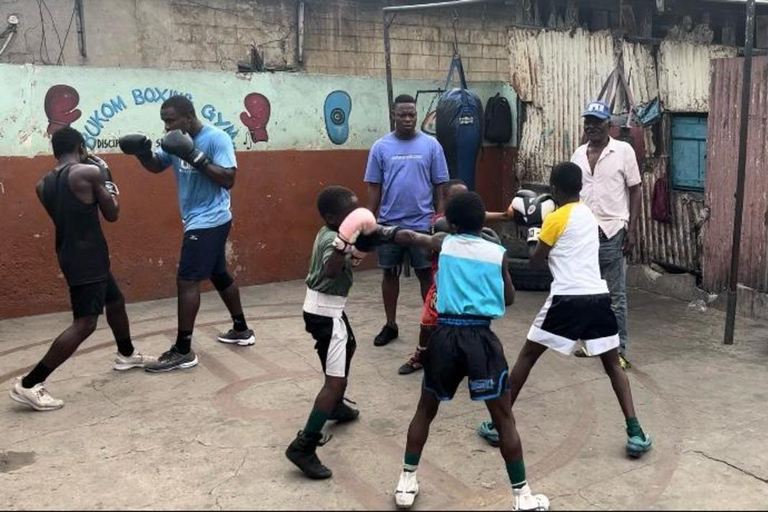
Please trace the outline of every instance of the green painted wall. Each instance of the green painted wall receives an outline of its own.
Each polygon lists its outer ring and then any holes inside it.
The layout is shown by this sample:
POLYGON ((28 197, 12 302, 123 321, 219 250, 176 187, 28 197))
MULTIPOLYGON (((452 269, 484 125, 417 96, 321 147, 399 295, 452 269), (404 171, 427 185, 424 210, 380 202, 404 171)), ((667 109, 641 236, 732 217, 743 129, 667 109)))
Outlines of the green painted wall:
MULTIPOLYGON (((49 134, 58 126, 68 124, 84 133, 91 148, 98 152, 117 152, 116 139, 123 134, 135 131, 146 133, 157 139, 162 136, 163 126, 159 116, 160 103, 170 94, 181 93, 190 95, 201 118, 207 123, 217 125, 230 134, 238 151, 269 150, 365 149, 388 130, 385 81, 379 78, 284 73, 243 75, 222 72, 78 67, 53 67, 26 65, 0 65, 0 156, 32 156, 49 152, 49 134), (348 137, 343 144, 333 144, 325 127, 324 103, 330 92, 344 90, 351 98, 351 109, 348 113, 348 137), (265 124, 267 138, 252 135, 242 119, 256 119, 255 124, 265 124)), ((480 82, 469 84, 485 103, 488 97, 500 93, 509 99, 516 120, 514 91, 506 84, 498 82, 480 82)), ((397 80, 394 84, 395 95, 440 87, 440 82, 416 80, 397 80)), ((428 93, 419 97, 420 116, 424 117, 434 96, 428 93)))

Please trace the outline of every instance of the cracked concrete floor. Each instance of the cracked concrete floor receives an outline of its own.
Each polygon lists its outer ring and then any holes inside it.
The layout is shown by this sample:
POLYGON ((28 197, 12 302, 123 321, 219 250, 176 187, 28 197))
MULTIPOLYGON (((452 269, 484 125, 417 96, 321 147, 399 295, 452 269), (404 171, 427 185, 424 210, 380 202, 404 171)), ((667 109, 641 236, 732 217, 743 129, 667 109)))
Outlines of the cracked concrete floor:
MULTIPOLYGON (((400 310, 401 339, 378 349, 371 344, 383 321, 378 272, 361 272, 356 281, 348 311, 358 342, 348 394, 362 411, 360 422, 326 429, 335 436, 319 455, 334 472, 332 481, 307 481, 284 459, 283 450, 304 422, 321 381, 320 367, 301 319, 302 281, 242 288, 245 312, 259 339, 253 347, 230 347, 214 342, 217 331, 228 329, 227 313, 214 293, 205 293, 194 340, 201 364, 193 370, 155 375, 141 371, 117 372, 110 370, 114 349, 105 320, 75 356, 49 378, 49 389, 67 405, 57 412, 35 413, 4 398, 0 405, 0 509, 391 509, 409 421, 418 397, 421 375, 400 376, 395 373, 416 342, 419 307, 415 279, 403 280, 400 310)), ((541 359, 515 407, 532 487, 551 496, 552 509, 763 509, 768 508, 768 459, 763 431, 768 419, 767 324, 739 318, 735 346, 722 346, 723 313, 690 311, 683 302, 637 291, 630 295, 631 379, 637 409, 644 428, 654 436, 655 449, 640 461, 623 456, 623 418, 599 362, 547 354, 541 359)), ((421 491, 415 509, 510 509, 510 490, 500 456, 475 435, 474 428, 486 415, 482 404, 469 402, 465 386, 454 401, 444 405, 433 427, 420 467, 421 491)), ((13 378, 38 361, 55 335, 68 324, 68 313, 0 321, 0 382, 7 391, 13 378)), ((128 311, 137 347, 155 354, 169 347, 175 334, 174 299, 131 304, 128 311)), ((520 292, 516 303, 495 326, 511 364, 545 295, 520 292)))

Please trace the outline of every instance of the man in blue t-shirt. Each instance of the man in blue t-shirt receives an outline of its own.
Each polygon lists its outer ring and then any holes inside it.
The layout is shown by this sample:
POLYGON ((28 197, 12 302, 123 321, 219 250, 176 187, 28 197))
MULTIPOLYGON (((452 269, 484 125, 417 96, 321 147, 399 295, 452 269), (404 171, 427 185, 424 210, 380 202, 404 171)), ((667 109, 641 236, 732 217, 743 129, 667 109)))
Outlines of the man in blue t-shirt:
MULTIPOLYGON (((370 150, 364 180, 368 185, 369 209, 378 214, 378 223, 427 233, 430 229, 437 201, 437 210, 441 211, 442 187, 449 179, 448 167, 442 147, 437 140, 416 130, 417 111, 414 98, 408 95, 400 95, 395 100, 392 114, 395 121, 395 130, 376 141, 370 150)), ((403 247, 392 244, 384 244, 378 248, 378 264, 383 270, 382 292, 387 322, 373 342, 377 346, 383 346, 399 336, 396 320, 396 313, 399 294, 399 269, 407 252, 421 286, 421 293, 424 300, 432 282, 431 262, 425 250, 414 247, 403 247)))
POLYGON ((143 134, 127 134, 119 140, 121 151, 136 156, 146 170, 158 174, 172 165, 176 179, 179 205, 184 233, 177 277, 178 299, 178 330, 175 344, 158 359, 157 363, 145 366, 147 371, 158 372, 195 367, 198 361, 191 345, 194 324, 200 303, 199 282, 209 278, 227 307, 233 319, 233 327, 229 332, 219 335, 218 341, 229 344, 245 346, 255 344, 254 332, 247 326, 242 309, 239 290, 226 268, 225 244, 231 227, 230 190, 234 184, 237 164, 232 140, 224 131, 202 123, 197 117, 192 102, 184 96, 176 95, 162 103, 160 116, 167 132, 161 142, 161 147, 152 152, 152 142, 143 134))

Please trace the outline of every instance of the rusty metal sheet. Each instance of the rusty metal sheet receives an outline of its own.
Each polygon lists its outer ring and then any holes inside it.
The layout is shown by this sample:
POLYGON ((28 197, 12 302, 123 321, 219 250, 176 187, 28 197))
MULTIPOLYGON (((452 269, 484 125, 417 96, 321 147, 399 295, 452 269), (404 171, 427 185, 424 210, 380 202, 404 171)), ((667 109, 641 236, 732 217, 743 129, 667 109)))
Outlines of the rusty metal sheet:
POLYGON ((638 240, 632 256, 632 261, 636 263, 646 263, 658 262, 670 264, 694 272, 700 272, 701 268, 699 243, 701 222, 705 215, 704 197, 700 194, 677 191, 672 192, 670 202, 672 213, 672 222, 668 224, 661 223, 652 219, 651 210, 653 189, 657 179, 667 175, 668 157, 653 158, 653 164, 642 176, 642 203, 637 235, 638 240))
POLYGON ((658 74, 659 94, 665 110, 676 112, 708 112, 710 76, 709 69, 711 59, 731 57, 736 56, 736 48, 716 45, 699 45, 687 42, 665 40, 661 43, 658 54, 658 74))
POLYGON ((518 161, 518 178, 524 182, 548 182, 549 170, 554 163, 569 159, 579 143, 582 131, 580 114, 587 101, 597 96, 603 83, 614 67, 614 47, 612 38, 608 32, 590 33, 580 29, 573 32, 550 30, 536 30, 512 28, 509 32, 510 66, 510 81, 526 107, 526 120, 523 126, 518 161))
MULTIPOLYGON (((707 140, 706 202, 710 209, 710 217, 704 229, 703 254, 704 287, 709 291, 718 292, 727 289, 735 203, 735 189, 740 117, 742 58, 712 60, 712 78, 709 99, 710 105, 707 140)), ((768 291, 768 276, 766 232, 768 183, 766 138, 768 134, 768 57, 754 57, 753 63, 747 148, 745 193, 739 276, 739 283, 760 291, 768 291)))

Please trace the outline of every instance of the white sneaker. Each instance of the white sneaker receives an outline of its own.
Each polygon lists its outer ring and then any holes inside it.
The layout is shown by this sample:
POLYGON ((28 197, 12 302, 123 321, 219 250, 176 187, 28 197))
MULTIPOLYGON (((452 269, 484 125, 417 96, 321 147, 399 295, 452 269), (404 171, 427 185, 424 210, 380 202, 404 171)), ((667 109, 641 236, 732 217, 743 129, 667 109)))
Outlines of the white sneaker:
POLYGON ((114 369, 120 371, 128 370, 134 368, 144 368, 147 364, 151 364, 157 362, 157 358, 145 355, 135 350, 131 356, 124 356, 118 352, 114 362, 114 369))
POLYGON ((10 393, 10 398, 17 402, 28 405, 39 411, 47 411, 59 409, 64 406, 64 402, 51 396, 45 388, 42 382, 28 389, 23 387, 21 383, 22 378, 18 377, 15 381, 10 393))
POLYGON ((517 489, 513 488, 513 510, 518 511, 548 511, 550 503, 548 498, 541 494, 533 494, 527 482, 522 488, 517 489))
POLYGON ((419 487, 416 472, 412 472, 402 471, 395 493, 395 497, 396 507, 399 509, 411 509, 415 499, 419 492, 419 487))

